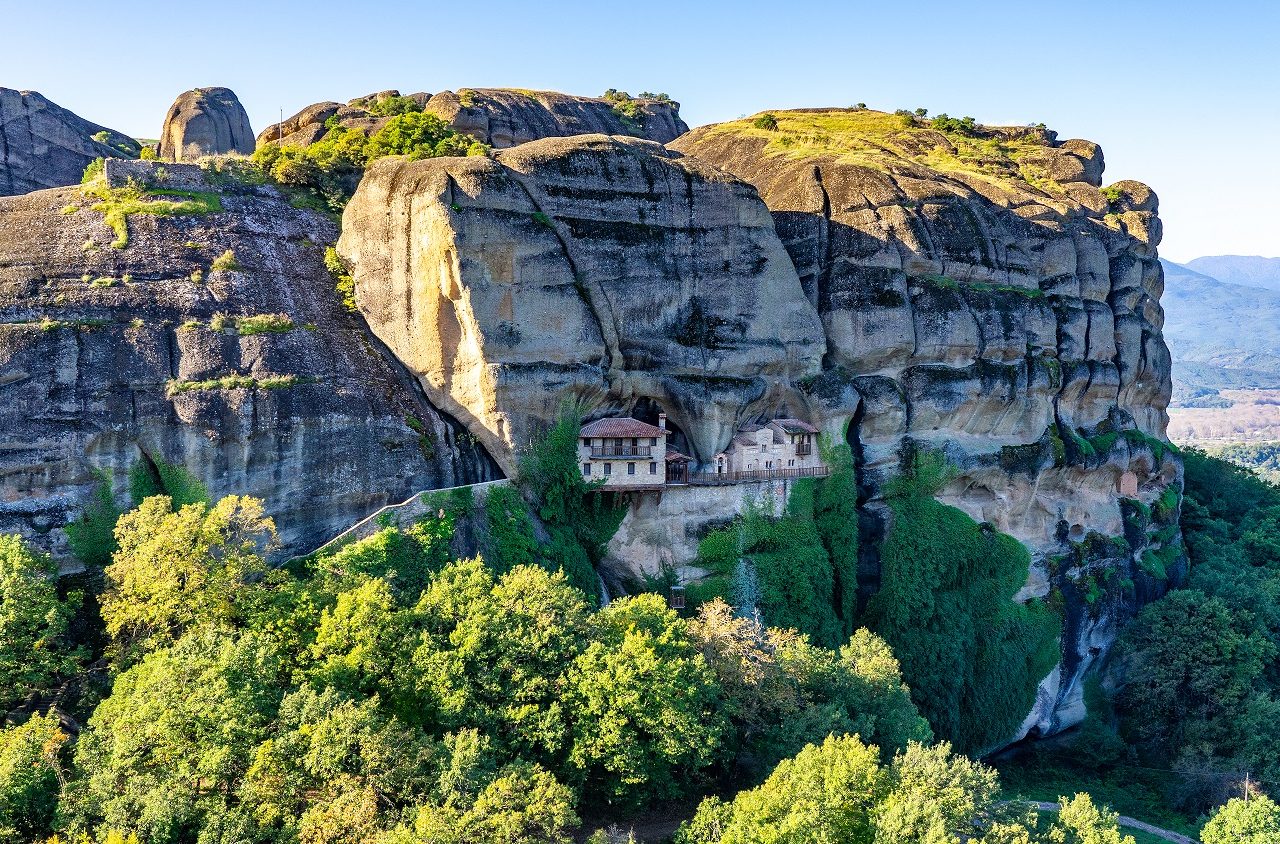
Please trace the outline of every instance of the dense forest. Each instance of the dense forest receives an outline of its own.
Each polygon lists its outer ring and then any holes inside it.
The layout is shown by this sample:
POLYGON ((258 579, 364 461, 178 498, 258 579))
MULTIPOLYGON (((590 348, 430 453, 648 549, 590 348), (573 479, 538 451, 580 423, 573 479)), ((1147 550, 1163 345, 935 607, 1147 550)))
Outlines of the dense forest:
POLYGON ((1193 563, 1189 582, 1142 609, 1114 656, 1117 689, 1097 689, 1090 720, 1075 733, 1009 763, 1004 787, 995 767, 969 756, 997 744, 1051 665, 1059 622, 1050 606, 1011 602, 1028 564, 1025 548, 932 499, 943 466, 924 458, 888 496, 896 520, 881 549, 882 590, 858 612, 853 461, 832 449, 833 475, 796 486, 781 518, 755 511, 704 540, 701 556, 719 575, 679 612, 654 591, 599 603, 594 568, 621 514, 582 480, 575 463, 576 422, 565 420, 523 459, 519 486, 496 490, 479 506, 463 493, 438 496, 427 517, 317 555, 273 566, 275 527, 259 500, 231 495, 216 502, 180 467, 140 463, 130 475, 128 506, 119 506, 105 477, 97 505, 70 534, 87 573, 58 579, 58 563, 13 536, 0 537, 0 708, 9 713, 0 740, 0 842, 305 842, 625 842, 627 822, 657 808, 682 815, 676 842, 951 842, 1095 844, 1130 842, 1115 813, 1083 792, 1097 782, 1118 805, 1145 787, 1165 812, 1203 830, 1205 844, 1277 841, 1280 809, 1260 792, 1235 800, 1244 769, 1267 791, 1280 779, 1280 750, 1273 727, 1280 713, 1280 490, 1217 458, 1188 453, 1183 525, 1193 563), (1036 790, 1035 772, 1051 770, 1086 786, 1059 792, 1061 811, 1036 813, 1014 798, 1036 790), (751 612, 744 612, 736 564, 753 561, 751 612), (461 532, 473 535, 479 554, 458 554, 461 532), (1161 781, 1132 771, 1167 771, 1161 781))

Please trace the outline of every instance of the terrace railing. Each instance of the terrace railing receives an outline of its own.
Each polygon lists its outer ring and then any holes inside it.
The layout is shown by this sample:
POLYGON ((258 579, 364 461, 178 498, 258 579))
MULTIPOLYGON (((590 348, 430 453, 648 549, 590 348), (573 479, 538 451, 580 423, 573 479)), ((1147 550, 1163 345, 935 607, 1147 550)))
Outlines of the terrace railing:
POLYGON ((649 458, 652 454, 652 447, 647 445, 641 446, 633 446, 628 444, 620 445, 610 444, 602 447, 598 446, 591 447, 591 459, 616 458, 649 458))
POLYGON ((697 485, 720 485, 769 480, 814 477, 827 477, 831 470, 825 466, 816 467, 768 469, 717 473, 691 472, 687 483, 697 485))

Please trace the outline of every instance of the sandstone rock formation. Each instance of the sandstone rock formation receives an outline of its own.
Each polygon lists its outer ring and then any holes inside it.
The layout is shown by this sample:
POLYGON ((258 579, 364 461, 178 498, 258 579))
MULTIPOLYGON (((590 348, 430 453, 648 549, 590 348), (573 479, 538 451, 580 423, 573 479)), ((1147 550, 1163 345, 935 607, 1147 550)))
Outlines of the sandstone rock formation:
POLYGON ((512 450, 525 445, 538 428, 558 417, 566 400, 592 410, 632 408, 643 400, 663 405, 701 460, 725 446, 741 418, 794 399, 793 382, 817 373, 825 347, 816 311, 803 294, 767 211, 749 186, 691 158, 676 155, 651 142, 597 135, 542 140, 499 152, 493 157, 445 158, 414 162, 390 158, 372 164, 344 215, 339 251, 354 272, 358 304, 375 332, 421 380, 433 403, 465 422, 505 469, 513 468, 512 450))
POLYGON ((90 122, 53 103, 39 93, 0 88, 0 196, 21 194, 46 188, 78 184, 86 166, 98 157, 137 158, 141 147, 133 138, 90 122))
POLYGON ((343 310, 323 261, 324 245, 337 239, 336 226, 322 215, 293 208, 270 189, 210 185, 196 166, 108 160, 107 173, 117 185, 130 176, 166 186, 220 191, 221 212, 180 216, 131 215, 125 249, 108 247, 115 236, 79 189, 50 190, 0 200, 0 533, 19 531, 51 549, 62 549, 62 525, 78 515, 97 482, 95 471, 109 471, 122 501, 129 467, 142 458, 182 465, 195 472, 215 496, 238 493, 264 497, 277 521, 286 552, 308 550, 385 503, 406 499, 414 491, 493 477, 490 462, 418 393, 412 380, 381 352, 358 316, 343 310))
MULTIPOLYGON (((865 482, 873 491, 898 472, 905 447, 941 449, 957 473, 939 497, 1025 542, 1036 558, 1023 598, 1048 594, 1050 566, 1066 549, 1089 546, 1091 557, 1060 577, 1089 577, 1091 572, 1119 569, 1149 593, 1160 588, 1136 564, 1151 538, 1136 535, 1122 551, 1089 536, 1126 536, 1123 497, 1151 502, 1170 486, 1181 490, 1181 464, 1162 443, 1171 388, 1169 354, 1161 335, 1163 274, 1155 253, 1161 234, 1155 194, 1143 184, 1122 181, 1102 192, 1103 156, 1096 144, 1025 129, 942 132, 920 122, 908 128, 895 115, 852 111, 776 112, 777 128, 758 127, 753 120, 700 128, 670 144, 753 183, 771 210, 806 291, 821 315, 829 350, 823 375, 808 386, 815 412, 834 436, 848 431, 865 482)), ((1130 606, 1069 617, 1061 669, 1047 679, 1024 731, 1052 732, 1082 717, 1080 676, 1105 649, 1130 606)))
MULTIPOLYGON (((595 133, 636 136, 664 144, 689 130, 679 116, 679 104, 668 100, 637 99, 627 108, 603 99, 572 96, 558 93, 515 89, 462 89, 430 95, 423 93, 409 94, 409 98, 456 129, 496 148, 506 148, 537 139, 595 133), (635 111, 635 117, 626 116, 625 110, 635 111)), ((259 144, 270 142, 304 147, 324 137, 329 120, 344 128, 359 128, 371 134, 381 128, 390 117, 378 113, 377 104, 390 97, 400 97, 399 91, 390 90, 357 98, 344 105, 336 102, 315 103, 282 122, 268 127, 256 138, 259 144)))
POLYGON ((230 153, 251 154, 255 148, 254 137, 247 114, 235 94, 229 89, 221 87, 193 89, 180 95, 167 113, 160 137, 159 157, 167 161, 194 161, 202 157, 230 153))
POLYGON ((432 96, 425 110, 439 116, 453 127, 497 148, 510 147, 540 138, 586 134, 632 135, 663 143, 673 140, 689 129, 679 116, 679 104, 668 100, 638 99, 633 101, 634 117, 628 117, 622 105, 599 98, 580 97, 551 92, 516 89, 461 89, 457 92, 446 91, 432 96))

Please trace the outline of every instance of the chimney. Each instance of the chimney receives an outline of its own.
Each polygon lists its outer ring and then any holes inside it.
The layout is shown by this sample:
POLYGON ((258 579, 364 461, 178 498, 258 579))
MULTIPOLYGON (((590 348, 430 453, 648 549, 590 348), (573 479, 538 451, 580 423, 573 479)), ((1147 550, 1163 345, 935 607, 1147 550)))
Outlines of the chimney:
POLYGON ((667 415, 664 413, 659 413, 658 418, 658 423, 657 427, 666 433, 667 429, 667 415))

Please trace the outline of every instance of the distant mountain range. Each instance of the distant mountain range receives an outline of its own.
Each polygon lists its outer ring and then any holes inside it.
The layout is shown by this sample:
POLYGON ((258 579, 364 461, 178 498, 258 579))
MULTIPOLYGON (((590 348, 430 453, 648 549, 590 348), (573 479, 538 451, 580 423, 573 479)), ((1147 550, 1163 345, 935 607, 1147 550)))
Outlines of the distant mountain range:
POLYGON ((1238 388, 1280 388, 1280 260, 1237 256, 1201 257, 1182 265, 1163 260, 1167 283, 1162 302, 1166 315, 1164 334, 1173 357, 1174 406, 1205 407, 1226 407, 1232 402, 1218 396, 1218 390, 1238 388), (1257 283, 1229 282, 1207 273, 1205 267, 1218 267, 1231 272, 1234 279, 1257 278, 1257 283), (1273 277, 1265 273, 1267 266, 1275 267, 1273 277), (1274 288, 1262 284, 1269 278, 1274 288))
POLYGON ((1271 258, 1252 256, 1223 255, 1200 257, 1186 263, 1185 267, 1228 284, 1234 284, 1280 291, 1280 258, 1271 258))

